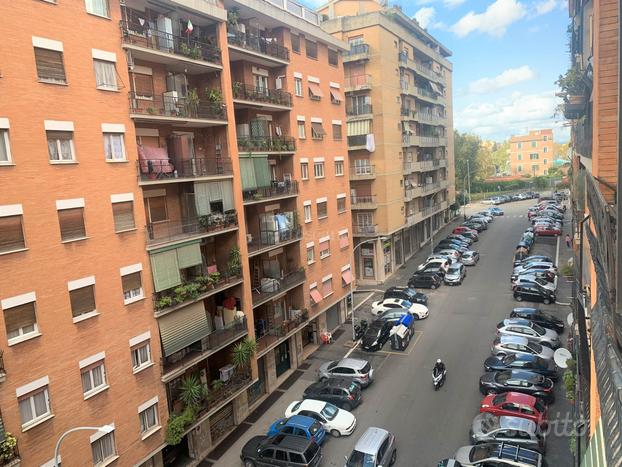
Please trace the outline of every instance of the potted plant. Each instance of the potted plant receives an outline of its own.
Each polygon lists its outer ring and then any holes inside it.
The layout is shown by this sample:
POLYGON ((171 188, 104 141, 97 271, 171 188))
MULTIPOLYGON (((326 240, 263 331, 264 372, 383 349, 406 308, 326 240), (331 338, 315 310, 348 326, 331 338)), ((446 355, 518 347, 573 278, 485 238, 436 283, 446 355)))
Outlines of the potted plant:
POLYGON ((196 411, 192 406, 187 406, 180 415, 172 414, 169 418, 167 426, 165 441, 170 445, 177 445, 182 439, 186 429, 194 420, 196 416, 196 411))
POLYGON ((566 101, 571 103, 578 104, 583 103, 587 100, 587 96, 585 95, 587 87, 582 74, 579 70, 573 67, 568 70, 564 75, 559 75, 559 78, 554 82, 559 86, 561 93, 565 98, 566 101))
POLYGON ((238 369, 246 373, 250 368, 250 362, 252 357, 256 352, 257 348, 257 344, 255 340, 247 337, 244 340, 235 345, 232 351, 232 364, 238 369))
POLYGON ((188 107, 188 108, 193 115, 196 115, 200 102, 200 99, 198 93, 196 89, 191 89, 193 90, 188 91, 187 98, 186 96, 188 107))
POLYGON ((231 7, 227 12, 227 18, 228 24, 232 26, 236 26, 238 25, 239 13, 239 8, 237 7, 231 7))
POLYGON ((11 433, 7 432, 5 434, 5 438, 0 444, 0 460, 3 464, 12 460, 15 458, 16 454, 15 449, 16 451, 17 441, 16 439, 11 433))
POLYGON ((221 276, 220 272, 216 271, 209 274, 209 278, 212 284, 216 285, 217 284, 221 281, 221 276))
POLYGON ((180 399, 183 403, 185 407, 193 407, 196 411, 207 398, 209 394, 208 387, 201 382, 196 373, 183 378, 180 387, 180 399))
POLYGON ((239 276, 242 271, 241 259, 239 247, 235 246, 230 250, 229 257, 227 265, 228 273, 231 276, 239 276))
POLYGON ((569 359, 567 362, 568 367, 563 375, 563 379, 566 396, 567 400, 574 400, 575 395, 576 379, 576 363, 573 359, 569 359))
POLYGON ((158 299, 156 303, 156 307, 159 311, 160 310, 170 307, 173 305, 173 299, 169 296, 163 296, 158 299))
POLYGON ((240 92, 242 88, 243 84, 239 82, 234 82, 232 86, 233 94, 234 98, 236 98, 240 97, 240 92))

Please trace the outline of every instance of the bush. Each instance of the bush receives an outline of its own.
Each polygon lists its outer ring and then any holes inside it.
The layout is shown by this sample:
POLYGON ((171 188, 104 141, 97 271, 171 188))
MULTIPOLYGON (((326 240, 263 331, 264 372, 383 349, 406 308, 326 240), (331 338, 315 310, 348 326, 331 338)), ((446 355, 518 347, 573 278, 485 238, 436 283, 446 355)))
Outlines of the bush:
POLYGON ((11 433, 7 432, 4 440, 0 444, 0 462, 7 462, 13 460, 15 457, 15 449, 17 444, 17 440, 11 433))
POLYGON ((175 445, 179 444, 187 427, 194 421, 196 414, 194 407, 187 406, 180 415, 171 415, 168 422, 165 440, 169 445, 175 445))
POLYGON ((566 398, 569 400, 574 400, 575 394, 576 379, 574 371, 570 367, 564 372, 563 377, 564 385, 566 393, 566 398))

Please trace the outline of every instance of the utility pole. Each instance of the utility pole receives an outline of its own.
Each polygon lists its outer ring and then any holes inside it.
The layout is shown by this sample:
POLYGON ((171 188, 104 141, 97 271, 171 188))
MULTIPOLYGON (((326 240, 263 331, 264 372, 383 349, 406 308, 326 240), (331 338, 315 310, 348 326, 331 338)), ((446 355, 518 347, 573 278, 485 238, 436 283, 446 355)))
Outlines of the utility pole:
POLYGON ((471 189, 470 170, 470 166, 468 158, 467 160, 467 168, 468 186, 468 194, 469 206, 471 203, 471 189))

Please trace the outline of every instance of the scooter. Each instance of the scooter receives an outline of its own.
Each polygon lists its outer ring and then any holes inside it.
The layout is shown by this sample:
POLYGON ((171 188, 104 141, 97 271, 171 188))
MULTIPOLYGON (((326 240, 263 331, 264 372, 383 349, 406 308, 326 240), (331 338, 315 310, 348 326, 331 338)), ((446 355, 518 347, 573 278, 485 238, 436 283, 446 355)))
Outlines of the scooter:
POLYGON ((441 373, 435 373, 433 370, 433 383, 435 391, 439 389, 444 384, 446 377, 446 370, 445 370, 441 373))
POLYGON ((355 324, 354 327, 355 340, 357 341, 361 339, 365 333, 368 327, 368 323, 367 320, 361 320, 359 324, 355 324))

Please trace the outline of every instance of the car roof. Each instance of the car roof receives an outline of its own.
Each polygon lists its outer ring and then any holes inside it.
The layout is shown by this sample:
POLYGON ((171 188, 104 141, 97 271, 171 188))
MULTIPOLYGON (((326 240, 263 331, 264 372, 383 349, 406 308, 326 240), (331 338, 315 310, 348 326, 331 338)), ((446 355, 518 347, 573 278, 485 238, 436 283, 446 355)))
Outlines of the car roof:
POLYGON ((535 397, 524 393, 509 391, 509 392, 502 393, 506 395, 505 402, 513 402, 531 405, 534 405, 537 400, 535 397))
POLYGON ((358 440, 354 448, 357 451, 368 454, 376 455, 380 446, 389 433, 388 431, 381 428, 373 427, 369 427, 358 440))
POLYGON ((508 318, 503 321, 504 326, 515 325, 523 326, 527 326, 529 327, 531 323, 529 320, 520 318, 508 318))
POLYGON ((344 358, 338 362, 338 366, 345 366, 357 369, 362 369, 369 363, 365 360, 353 358, 344 358))
POLYGON ((500 416, 499 420, 499 424, 501 428, 508 429, 519 430, 531 432, 536 432, 536 425, 533 421, 526 419, 518 417, 508 416, 500 416))
POLYGON ((317 421, 311 417, 300 415, 293 415, 287 419, 285 425, 290 426, 302 427, 307 428, 313 425, 317 421))
MULTIPOLYGON (((327 403, 326 402, 313 399, 304 399, 300 404, 299 411, 302 410, 311 410, 315 412, 319 412, 324 408, 327 403)), ((294 404, 293 402, 292 405, 294 404)))
POLYGON ((392 304, 396 304, 402 306, 404 306, 406 301, 407 300, 405 300, 398 298, 387 298, 380 301, 379 305, 392 304))
POLYGON ((500 343, 504 344, 511 343, 525 345, 529 344, 528 343, 528 339, 524 337, 514 336, 501 336, 500 341, 500 343))
POLYGON ((268 444, 268 446, 278 446, 285 449, 290 449, 294 451, 304 452, 310 444, 315 441, 302 436, 297 436, 285 434, 280 434, 275 436, 274 436, 268 444))

